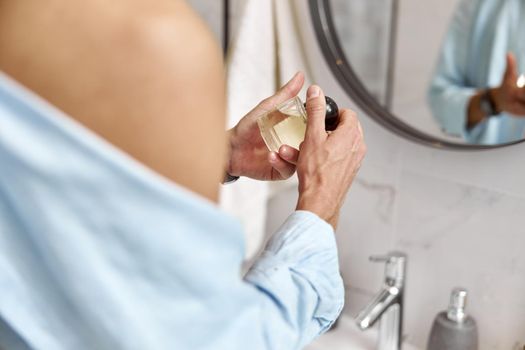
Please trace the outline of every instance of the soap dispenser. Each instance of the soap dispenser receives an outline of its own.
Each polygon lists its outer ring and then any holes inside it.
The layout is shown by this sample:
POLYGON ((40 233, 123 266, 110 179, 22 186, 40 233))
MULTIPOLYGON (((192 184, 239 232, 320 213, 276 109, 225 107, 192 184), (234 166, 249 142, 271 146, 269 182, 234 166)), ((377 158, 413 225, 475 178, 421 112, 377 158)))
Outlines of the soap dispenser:
POLYGON ((431 331, 427 347, 427 350, 478 350, 478 334, 476 322, 473 318, 465 313, 465 309, 467 296, 467 290, 460 288, 454 288, 451 294, 449 306, 447 311, 440 312, 435 319, 431 331))

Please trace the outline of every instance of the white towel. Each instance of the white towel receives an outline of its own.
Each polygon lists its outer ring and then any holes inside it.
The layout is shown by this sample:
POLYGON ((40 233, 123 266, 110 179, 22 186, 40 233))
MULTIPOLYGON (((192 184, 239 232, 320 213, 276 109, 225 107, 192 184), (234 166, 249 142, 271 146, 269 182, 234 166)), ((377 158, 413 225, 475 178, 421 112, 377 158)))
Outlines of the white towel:
MULTIPOLYGON (((228 88, 228 128, 236 125, 238 121, 264 98, 273 94, 276 86, 275 55, 276 57, 273 23, 273 11, 272 0, 246 0, 242 14, 239 20, 238 32, 232 43, 228 64, 227 84, 228 88)), ((239 219, 243 225, 246 236, 246 258, 251 258, 256 254, 264 238, 264 230, 266 215, 266 205, 268 193, 268 183, 242 178, 234 184, 223 186, 221 193, 221 207, 239 219)))
MULTIPOLYGON (((232 127, 249 111, 265 98, 274 94, 277 88, 290 78, 299 70, 308 71, 303 55, 292 4, 290 1, 278 0, 246 0, 238 22, 237 32, 232 42, 227 63, 228 71, 227 77, 228 91, 228 127, 232 127)), ((243 225, 246 233, 246 259, 252 258, 257 252, 264 240, 267 201, 270 196, 286 187, 297 184, 294 179, 285 182, 269 183, 242 178, 233 185, 223 186, 221 192, 221 207, 239 219, 243 225)))

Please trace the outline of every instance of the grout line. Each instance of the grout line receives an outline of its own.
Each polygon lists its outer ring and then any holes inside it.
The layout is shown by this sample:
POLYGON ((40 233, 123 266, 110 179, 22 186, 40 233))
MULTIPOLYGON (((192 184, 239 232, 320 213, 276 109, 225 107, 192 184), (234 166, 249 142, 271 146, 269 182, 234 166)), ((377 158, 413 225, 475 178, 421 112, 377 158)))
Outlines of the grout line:
POLYGON ((458 180, 454 180, 446 177, 442 177, 431 174, 423 171, 411 169, 402 169, 402 173, 412 174, 421 176, 454 184, 459 185, 467 186, 479 190, 489 192, 494 192, 494 193, 510 197, 517 199, 525 200, 525 195, 514 194, 502 189, 494 188, 483 187, 477 184, 467 183, 469 182, 458 180))

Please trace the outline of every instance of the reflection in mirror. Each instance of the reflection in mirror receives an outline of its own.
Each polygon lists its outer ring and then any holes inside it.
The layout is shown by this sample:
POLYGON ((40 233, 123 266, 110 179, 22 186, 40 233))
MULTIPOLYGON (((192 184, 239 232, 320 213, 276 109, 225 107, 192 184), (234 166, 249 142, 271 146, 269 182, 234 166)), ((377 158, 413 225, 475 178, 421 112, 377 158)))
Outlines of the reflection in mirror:
POLYGON ((454 14, 444 41, 429 91, 429 104, 435 116, 445 132, 462 137, 469 142, 480 144, 497 144, 522 139, 524 135, 525 125, 525 90, 522 83, 518 81, 520 72, 524 71, 525 56, 524 23, 522 19, 525 8, 525 4, 520 0, 494 1, 462 0, 454 14))
POLYGON ((370 93, 384 106, 390 106, 390 79, 389 50, 390 40, 389 36, 392 13, 384 10, 391 6, 392 0, 358 1, 337 0, 332 2, 332 10, 335 15, 334 20, 340 38, 344 38, 341 43, 347 58, 366 85, 370 93))
POLYGON ((347 60, 371 94, 401 120, 420 131, 446 141, 480 145, 495 145, 517 141, 524 138, 525 126, 525 77, 520 75, 525 72, 525 21, 520 20, 525 14, 525 2, 521 0, 501 0, 497 1, 475 0, 331 0, 331 9, 336 31, 347 60))

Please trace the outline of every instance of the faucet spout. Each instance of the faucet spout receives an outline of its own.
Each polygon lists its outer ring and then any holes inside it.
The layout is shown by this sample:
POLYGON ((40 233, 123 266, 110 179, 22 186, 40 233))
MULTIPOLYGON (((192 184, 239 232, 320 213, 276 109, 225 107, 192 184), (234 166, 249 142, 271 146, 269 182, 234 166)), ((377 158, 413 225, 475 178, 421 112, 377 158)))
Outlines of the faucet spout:
POLYGON ((373 299, 359 314, 356 319, 357 324, 361 330, 365 330, 374 325, 380 318, 390 307, 398 302, 399 295, 400 290, 395 287, 387 287, 385 286, 373 299))
POLYGON ((396 252, 392 252, 384 257, 371 257, 372 261, 386 262, 385 271, 385 279, 382 288, 366 307, 360 312, 356 319, 357 325, 361 330, 365 330, 371 327, 380 319, 377 350, 398 350, 401 348, 402 332, 402 321, 404 285, 405 278, 406 256, 404 253, 396 252))

